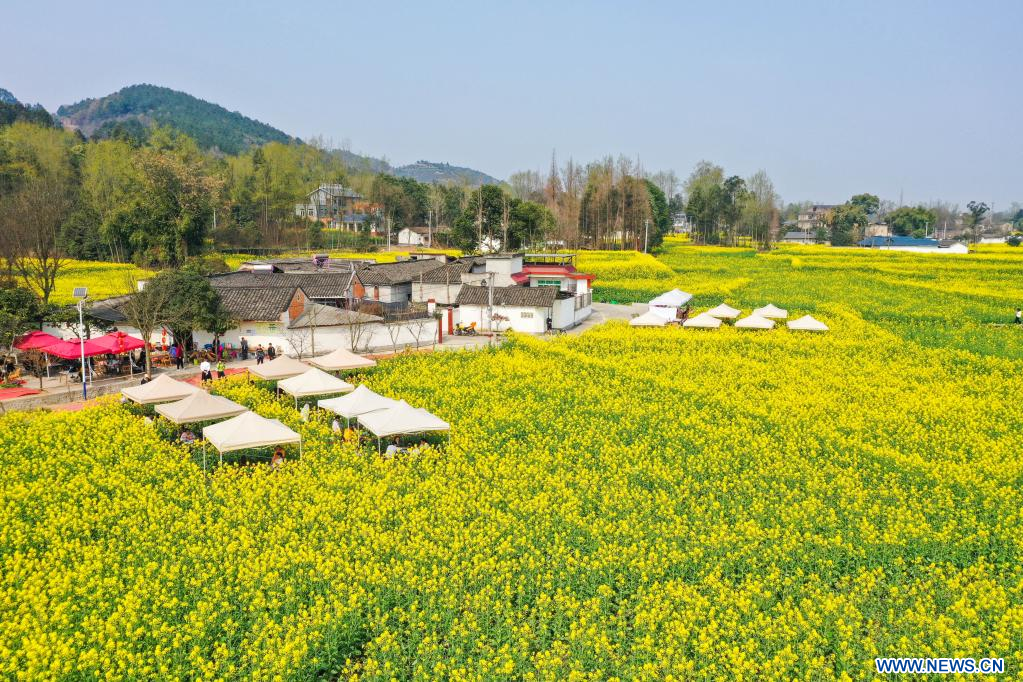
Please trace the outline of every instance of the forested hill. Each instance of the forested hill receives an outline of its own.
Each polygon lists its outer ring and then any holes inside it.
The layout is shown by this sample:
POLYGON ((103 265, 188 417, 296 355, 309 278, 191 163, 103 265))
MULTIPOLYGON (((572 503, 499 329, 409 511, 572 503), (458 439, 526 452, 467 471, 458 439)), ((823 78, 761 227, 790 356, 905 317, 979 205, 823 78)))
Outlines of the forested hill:
POLYGON ((57 116, 66 127, 74 128, 91 137, 108 137, 121 130, 133 135, 144 134, 146 128, 154 124, 169 126, 189 135, 203 148, 217 148, 228 154, 236 154, 251 146, 256 146, 274 141, 286 143, 294 139, 278 129, 188 94, 157 86, 144 84, 130 86, 105 97, 87 99, 72 105, 61 106, 57 111, 57 116))
POLYGON ((410 177, 420 182, 427 183, 442 183, 451 182, 457 184, 464 183, 471 186, 478 186, 484 184, 501 184, 500 180, 480 171, 465 167, 455 166, 445 163, 421 161, 393 169, 394 174, 401 177, 410 177))
POLYGON ((53 117, 39 105, 27 105, 22 103, 8 90, 0 87, 0 126, 12 124, 17 121, 23 121, 45 126, 51 126, 55 125, 53 117))

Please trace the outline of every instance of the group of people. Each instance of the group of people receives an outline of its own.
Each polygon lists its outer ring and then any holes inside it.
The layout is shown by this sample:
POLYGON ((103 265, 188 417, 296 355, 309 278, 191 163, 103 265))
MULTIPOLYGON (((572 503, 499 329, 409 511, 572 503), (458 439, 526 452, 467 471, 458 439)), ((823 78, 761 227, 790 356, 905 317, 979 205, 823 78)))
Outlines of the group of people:
MULTIPOLYGON (((271 342, 264 351, 262 344, 257 346, 255 353, 256 365, 262 365, 267 357, 272 361, 277 357, 277 350, 271 342)), ((247 352, 243 354, 243 359, 247 359, 247 352)), ((248 345, 243 338, 242 342, 248 345)))
MULTIPOLYGON (((210 382, 214 379, 213 372, 213 366, 208 359, 204 359, 200 364, 201 380, 202 383, 210 382)), ((226 366, 222 358, 217 361, 216 368, 217 380, 226 376, 226 366)))

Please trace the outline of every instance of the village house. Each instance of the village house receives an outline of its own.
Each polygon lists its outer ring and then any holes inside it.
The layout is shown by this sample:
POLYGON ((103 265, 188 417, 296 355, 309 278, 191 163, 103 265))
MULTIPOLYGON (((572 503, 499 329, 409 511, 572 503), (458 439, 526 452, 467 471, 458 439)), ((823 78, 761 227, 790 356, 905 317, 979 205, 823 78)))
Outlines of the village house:
POLYGON ((399 246, 409 246, 430 248, 442 242, 446 236, 450 233, 449 229, 442 227, 407 227, 400 230, 397 237, 397 242, 399 246))
POLYGON ((393 310, 407 307, 413 300, 413 283, 418 283, 426 273, 443 266, 443 262, 432 257, 423 259, 399 261, 392 263, 383 263, 364 266, 355 270, 352 288, 352 297, 358 301, 371 301, 393 310))
POLYGON ((795 231, 789 231, 784 234, 779 241, 783 243, 808 244, 814 244, 819 243, 815 232, 795 231))
POLYGON ((348 231, 359 231, 367 221, 372 222, 379 212, 379 207, 365 200, 365 198, 350 188, 340 184, 321 184, 307 195, 305 201, 295 205, 295 216, 321 222, 326 228, 348 231))
POLYGON ((829 213, 838 206, 836 205, 819 205, 815 204, 803 210, 798 214, 797 223, 798 230, 805 233, 813 233, 822 228, 827 227, 829 213))

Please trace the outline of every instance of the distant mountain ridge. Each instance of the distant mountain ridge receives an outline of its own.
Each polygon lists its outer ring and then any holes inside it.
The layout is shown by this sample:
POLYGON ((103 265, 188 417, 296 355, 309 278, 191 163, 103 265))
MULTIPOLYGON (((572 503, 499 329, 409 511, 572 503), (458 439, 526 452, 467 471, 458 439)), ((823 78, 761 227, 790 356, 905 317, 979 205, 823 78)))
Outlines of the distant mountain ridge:
MULTIPOLYGON (((189 135, 204 149, 217 149, 228 154, 237 154, 250 147, 273 142, 289 143, 302 141, 269 125, 180 91, 148 84, 130 85, 104 97, 86 99, 71 105, 63 105, 57 109, 57 118, 64 127, 77 130, 88 137, 102 138, 119 135, 143 139, 152 125, 166 125, 189 135)), ((350 168, 360 171, 387 173, 428 183, 500 184, 500 180, 479 170, 443 163, 422 160, 395 168, 385 159, 359 154, 346 150, 333 150, 329 153, 340 156, 350 168)), ((18 102, 10 92, 0 89, 0 104, 8 98, 18 102)))
POLYGON ((463 182, 470 185, 477 186, 483 184, 501 184, 500 180, 485 173, 470 168, 457 166, 445 163, 421 160, 414 163, 393 169, 394 174, 401 177, 411 177, 420 182, 428 183, 463 182))
POLYGON ((72 105, 58 107, 57 116, 63 125, 80 131, 87 136, 105 137, 119 125, 135 132, 156 124, 170 126, 193 137, 201 147, 209 149, 216 148, 228 154, 237 154, 249 147, 274 142, 288 143, 297 140, 269 125, 185 93, 149 84, 128 86, 106 97, 86 99, 72 105))

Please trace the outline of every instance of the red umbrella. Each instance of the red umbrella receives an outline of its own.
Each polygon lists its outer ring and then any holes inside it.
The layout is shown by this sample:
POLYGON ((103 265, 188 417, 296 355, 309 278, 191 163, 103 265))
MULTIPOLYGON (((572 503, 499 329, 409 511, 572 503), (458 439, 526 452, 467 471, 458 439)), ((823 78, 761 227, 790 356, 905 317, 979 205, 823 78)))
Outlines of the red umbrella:
POLYGON ((99 347, 105 348, 107 353, 118 354, 125 353, 145 347, 145 342, 138 338, 124 333, 125 332, 117 331, 109 334, 92 339, 91 342, 95 344, 99 347))
POLYGON ((14 347, 20 350, 25 350, 44 349, 49 346, 62 341, 61 339, 45 332, 39 331, 32 331, 23 336, 14 343, 14 347))
POLYGON ((96 344, 95 340, 86 340, 83 344, 76 340, 74 341, 61 341, 43 348, 44 352, 65 359, 77 359, 81 357, 83 345, 86 357, 90 357, 110 353, 111 351, 101 345, 96 344))

